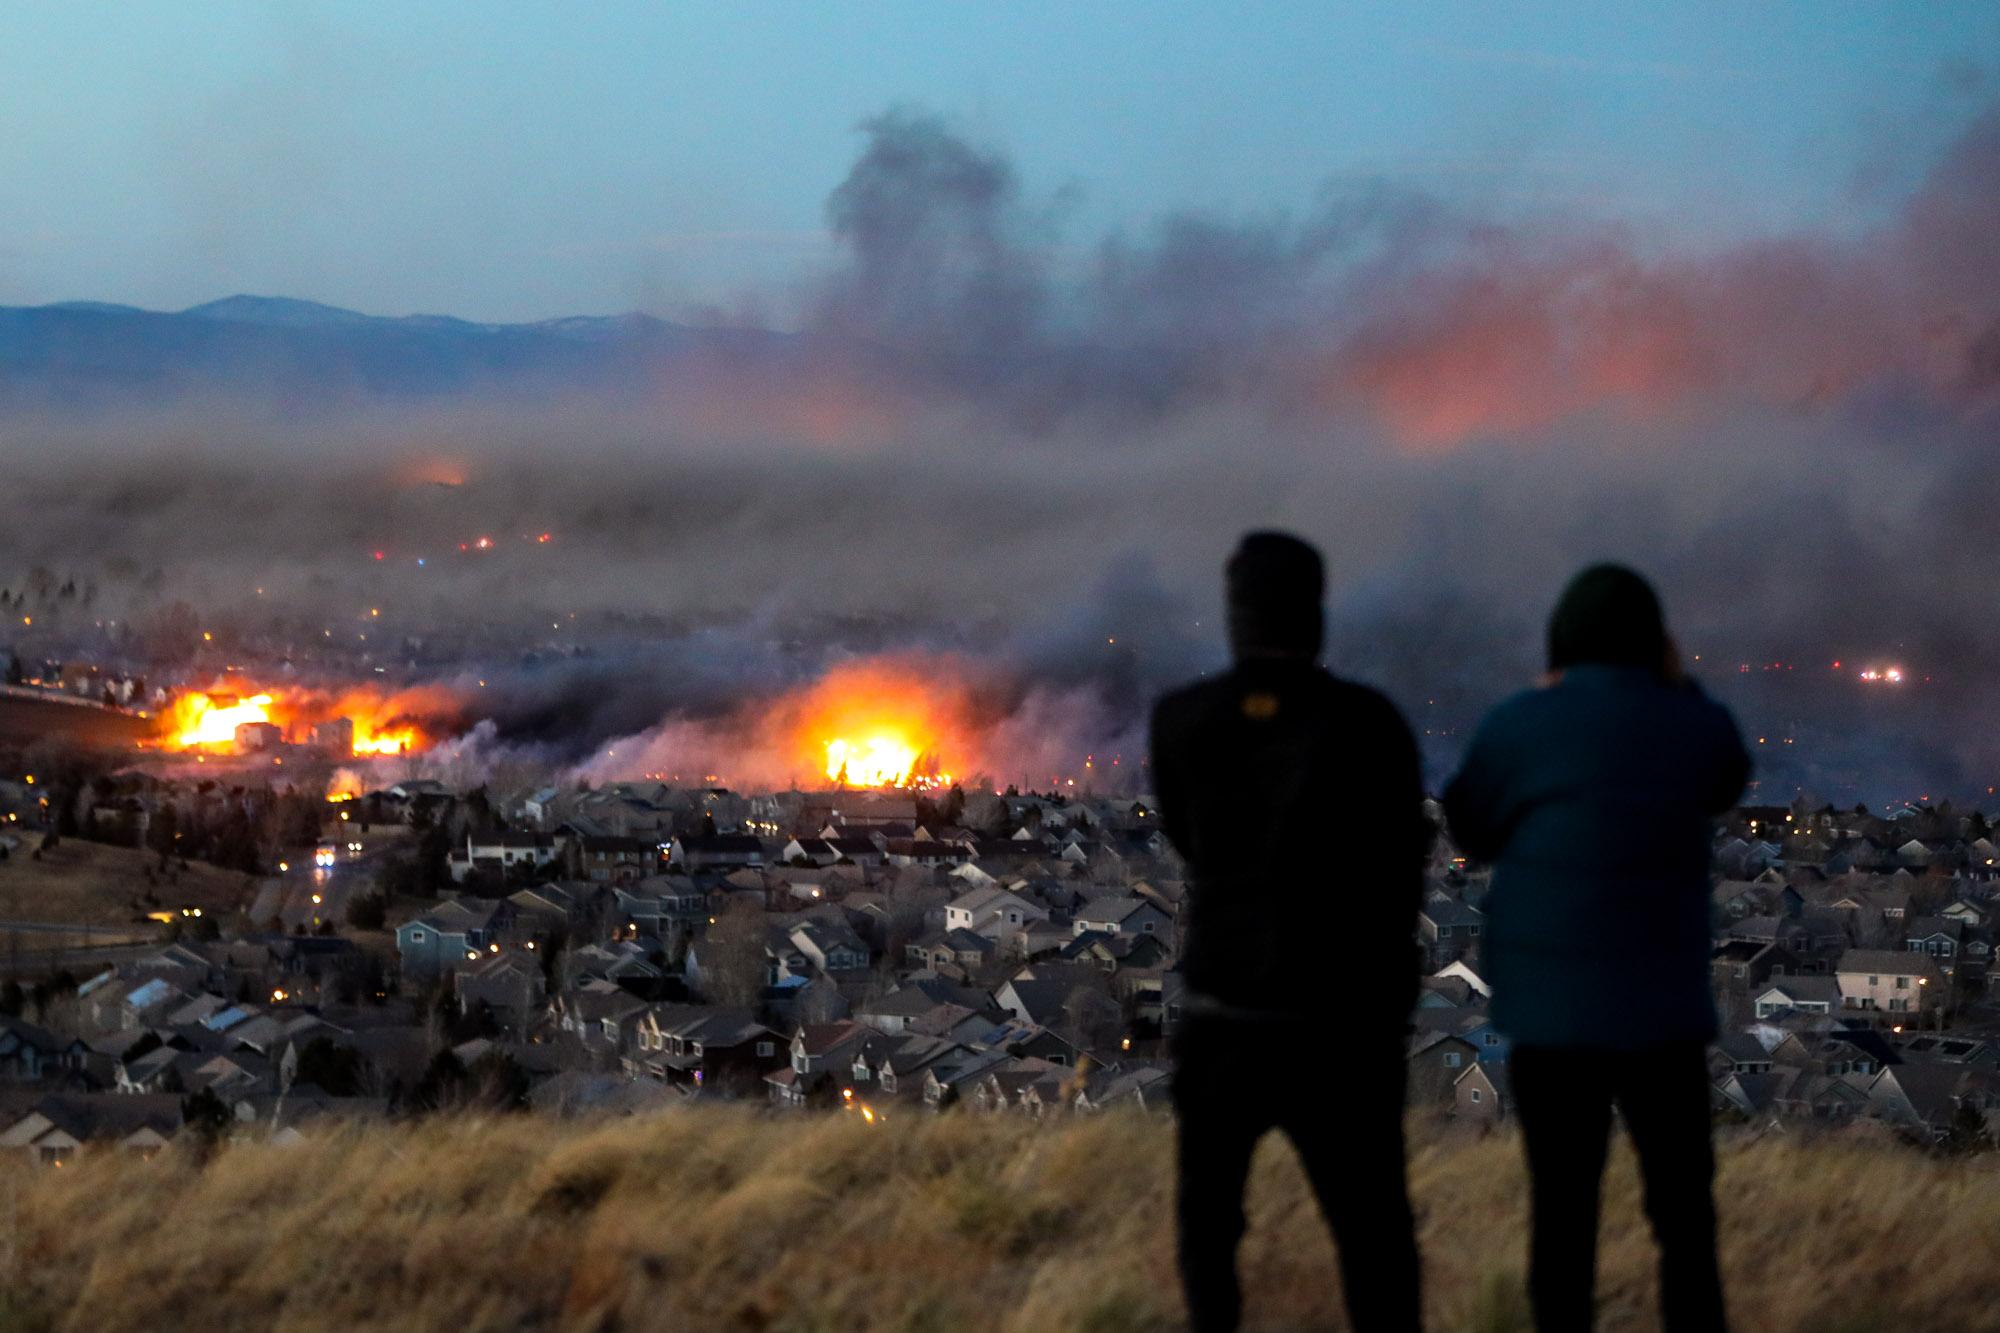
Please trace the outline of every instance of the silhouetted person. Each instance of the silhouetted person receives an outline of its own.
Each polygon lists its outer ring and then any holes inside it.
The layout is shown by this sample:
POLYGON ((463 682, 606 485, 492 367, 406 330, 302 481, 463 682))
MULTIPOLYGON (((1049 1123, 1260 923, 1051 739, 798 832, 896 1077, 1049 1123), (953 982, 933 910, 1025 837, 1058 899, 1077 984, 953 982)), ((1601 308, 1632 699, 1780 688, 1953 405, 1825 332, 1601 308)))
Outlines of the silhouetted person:
POLYGON ((1503 701, 1482 723, 1444 799, 1449 826, 1462 851, 1494 865, 1483 951, 1495 1025, 1512 1038, 1511 1077, 1532 1180, 1531 1298, 1541 1333, 1588 1329, 1592 1325, 1599 1191, 1614 1104, 1639 1157, 1646 1210, 1659 1246, 1662 1321, 1675 1332, 1724 1328, 1724 1306, 1716 1256, 1706 1043, 1718 1032, 1709 983, 1711 929, 1708 869, 1713 817, 1735 805, 1751 765, 1731 715, 1683 677, 1656 595, 1643 578, 1622 566, 1598 565, 1582 571, 1561 595, 1548 628, 1548 683, 1503 701))
POLYGON ((1428 839, 1416 743, 1396 707, 1374 690, 1334 678, 1321 668, 1323 570, 1316 550, 1290 535, 1251 532, 1226 566, 1233 669, 1161 699, 1152 718, 1152 773, 1165 832, 1191 869, 1182 957, 1187 994, 1175 1040, 1174 1097, 1179 1120, 1177 1235, 1187 1303, 1196 1330, 1235 1329, 1241 1312, 1235 1253, 1244 1230, 1243 1195, 1253 1150, 1266 1130, 1283 1129, 1296 1148, 1338 1242, 1347 1308, 1361 1331, 1419 1328, 1419 1272, 1404 1170, 1403 1122, 1405 1026, 1415 993, 1414 928, 1428 839))

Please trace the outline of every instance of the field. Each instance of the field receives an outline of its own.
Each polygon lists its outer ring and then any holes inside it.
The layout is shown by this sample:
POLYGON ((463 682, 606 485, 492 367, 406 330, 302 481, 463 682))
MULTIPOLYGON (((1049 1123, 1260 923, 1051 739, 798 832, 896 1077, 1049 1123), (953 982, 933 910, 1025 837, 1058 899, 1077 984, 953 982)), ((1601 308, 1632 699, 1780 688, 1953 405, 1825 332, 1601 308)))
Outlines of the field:
MULTIPOLYGON (((63 1170, 7 1171, 0 1189, 0 1226, 12 1214, 0 1325, 110 1331, 182 1328, 358 1329, 1174 1329, 1181 1318, 1171 1259, 1170 1122, 1114 1115, 1039 1126, 1019 1119, 903 1112, 872 1128, 853 1117, 786 1119, 723 1107, 592 1124, 452 1119, 345 1131, 300 1145, 233 1147, 203 1168, 177 1150, 149 1162, 97 1158, 63 1170)), ((1989 1283, 2000 1266, 2000 1178, 1987 1159, 1936 1160, 1873 1138, 1848 1140, 1731 1139, 1721 1153, 1725 1259, 1736 1326, 1757 1330, 2000 1329, 1989 1283)), ((1524 1210, 1517 1144, 1509 1137, 1423 1132, 1412 1154, 1432 1328, 1459 1330, 1525 1329, 1521 1282, 1524 1210)), ((1288 1148, 1267 1143, 1254 1174, 1245 1262, 1250 1328, 1341 1328, 1330 1247, 1288 1148)), ((1630 1161, 1620 1153, 1606 1189, 1601 1328, 1652 1328, 1652 1263, 1630 1161)))
MULTIPOLYGON (((93 938, 103 943, 107 931, 151 937, 158 930, 140 918, 154 907, 135 908, 134 902, 150 890, 159 898, 162 910, 197 907, 222 919, 249 901, 245 875, 194 861, 183 871, 175 864, 173 884, 157 873, 157 855, 70 837, 34 860, 35 835, 0 867, 0 936, 12 921, 92 927, 93 938), (155 870, 155 883, 149 886, 145 880, 147 870, 155 870)), ((41 947, 46 940, 23 934, 21 948, 41 947)))
POLYGON ((0 692, 0 748, 25 746, 43 740, 60 740, 71 744, 108 749, 127 750, 153 734, 155 724, 127 713, 0 692))

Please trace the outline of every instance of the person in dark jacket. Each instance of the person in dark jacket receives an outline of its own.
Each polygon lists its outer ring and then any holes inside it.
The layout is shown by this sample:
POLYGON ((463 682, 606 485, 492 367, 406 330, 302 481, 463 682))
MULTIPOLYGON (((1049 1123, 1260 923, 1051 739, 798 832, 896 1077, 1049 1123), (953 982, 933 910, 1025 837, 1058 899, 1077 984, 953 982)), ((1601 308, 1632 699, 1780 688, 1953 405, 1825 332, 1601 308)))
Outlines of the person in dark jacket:
POLYGON ((1660 1251, 1661 1314, 1669 1331, 1724 1328, 1724 1303, 1716 1259, 1706 1044, 1718 1031, 1709 985, 1711 942, 1709 858, 1714 818, 1738 802, 1751 764, 1731 715, 1683 676, 1656 593, 1641 576, 1621 566, 1597 565, 1580 572, 1563 593, 1549 622, 1547 683, 1501 702, 1483 721, 1443 799, 1450 831, 1462 852, 1494 866, 1482 956, 1495 1025, 1512 1039, 1511 1078, 1532 1180, 1531 1298, 1541 1333, 1566 1333, 1591 1327, 1600 1184, 1614 1105, 1640 1158, 1646 1208, 1660 1251))
POLYGON ((1291 1137, 1339 1244, 1344 1294, 1357 1330, 1416 1330, 1420 1324, 1418 1256, 1406 1186, 1402 1129, 1405 1026, 1416 990, 1415 921, 1429 839, 1416 742, 1396 707, 1377 692, 1321 669, 1323 568, 1316 550, 1289 534, 1254 532, 1245 537, 1226 567, 1233 669, 1160 699, 1152 719, 1151 770, 1164 831, 1191 870, 1181 955, 1188 995, 1174 1040, 1174 1097, 1179 1123, 1177 1226, 1181 1267, 1192 1326, 1199 1331, 1234 1329, 1241 1313, 1235 1254, 1244 1231, 1243 1192, 1254 1147, 1274 1127, 1291 1137), (1340 1083, 1337 1091, 1317 1077, 1329 1007, 1339 1010, 1340 1083), (1318 836, 1332 826, 1344 830, 1338 860, 1329 860, 1318 836))

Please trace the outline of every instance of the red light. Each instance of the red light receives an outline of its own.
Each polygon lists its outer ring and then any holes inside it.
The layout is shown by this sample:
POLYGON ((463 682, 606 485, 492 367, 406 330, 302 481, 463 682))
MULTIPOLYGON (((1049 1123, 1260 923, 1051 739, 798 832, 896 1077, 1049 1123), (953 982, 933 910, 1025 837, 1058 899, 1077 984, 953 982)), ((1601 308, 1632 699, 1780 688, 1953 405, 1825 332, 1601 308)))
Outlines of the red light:
POLYGON ((381 550, 376 550, 372 553, 374 561, 383 561, 385 558, 385 553, 381 550))
POLYGON ((1832 664, 1832 669, 1838 670, 1841 669, 1842 664, 1840 660, 1835 660, 1832 664))
POLYGON ((538 543, 545 544, 551 541, 551 534, 547 532, 542 532, 537 539, 538 543))

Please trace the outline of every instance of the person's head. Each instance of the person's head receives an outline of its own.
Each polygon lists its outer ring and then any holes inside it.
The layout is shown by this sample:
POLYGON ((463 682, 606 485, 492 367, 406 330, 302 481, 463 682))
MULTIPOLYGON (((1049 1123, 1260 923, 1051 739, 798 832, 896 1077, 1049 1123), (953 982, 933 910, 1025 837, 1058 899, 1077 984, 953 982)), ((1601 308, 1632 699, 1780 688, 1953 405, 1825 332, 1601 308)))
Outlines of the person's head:
POLYGON ((1548 627, 1548 668, 1556 673, 1578 665, 1601 664, 1665 670, 1670 644, 1659 597, 1645 578, 1625 566, 1606 563, 1589 566, 1574 577, 1564 589, 1551 615, 1548 627))
POLYGON ((1230 644, 1234 658, 1318 658, 1322 647, 1324 574, 1322 558, 1313 546, 1292 534, 1274 531, 1254 531, 1245 535, 1225 566, 1230 644))

